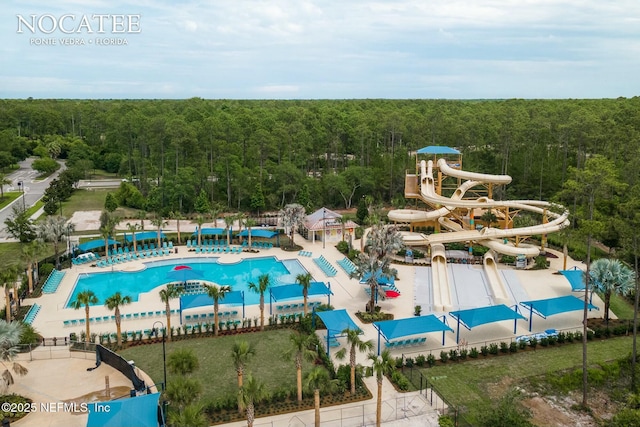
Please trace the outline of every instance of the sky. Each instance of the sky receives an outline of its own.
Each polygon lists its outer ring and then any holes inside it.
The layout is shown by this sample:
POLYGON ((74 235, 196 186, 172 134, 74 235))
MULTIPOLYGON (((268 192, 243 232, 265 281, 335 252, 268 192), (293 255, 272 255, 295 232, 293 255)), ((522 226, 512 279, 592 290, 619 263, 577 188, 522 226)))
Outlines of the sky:
POLYGON ((285 0, 262 1, 252 0, 139 0, 135 2, 115 0, 4 0, 0 13, 0 98, 181 99, 195 97, 210 99, 334 99, 373 98, 408 99, 599 98, 633 97, 640 94, 640 3, 636 0, 285 0))

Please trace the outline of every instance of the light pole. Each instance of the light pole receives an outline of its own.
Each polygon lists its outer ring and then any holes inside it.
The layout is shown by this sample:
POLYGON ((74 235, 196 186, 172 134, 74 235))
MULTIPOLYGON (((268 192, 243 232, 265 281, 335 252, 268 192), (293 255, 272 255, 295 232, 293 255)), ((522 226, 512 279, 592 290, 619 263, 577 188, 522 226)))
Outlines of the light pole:
POLYGON ((156 324, 161 324, 163 333, 162 338, 163 363, 164 380, 162 388, 162 392, 166 389, 167 383, 166 359, 165 337, 166 335, 165 326, 162 321, 157 321, 153 323, 152 330, 156 337, 158 336, 158 329, 156 328, 156 324))
POLYGON ((25 194, 23 181, 18 181, 18 183, 17 184, 22 194, 23 210, 24 211, 26 211, 25 194))
POLYGON ((326 208, 323 207, 323 249, 325 249, 326 235, 326 221, 325 216, 326 212, 326 208))

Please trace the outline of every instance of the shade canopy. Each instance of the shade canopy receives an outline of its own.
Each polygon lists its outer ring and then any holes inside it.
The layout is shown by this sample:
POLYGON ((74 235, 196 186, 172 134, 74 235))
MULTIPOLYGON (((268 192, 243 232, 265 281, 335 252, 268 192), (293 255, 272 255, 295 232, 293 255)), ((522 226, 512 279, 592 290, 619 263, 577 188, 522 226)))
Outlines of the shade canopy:
POLYGON ((121 399, 104 402, 91 402, 87 407, 89 412, 86 427, 117 427, 124 426, 155 427, 159 426, 158 414, 159 408, 158 404, 160 395, 159 393, 153 393, 125 399, 121 399))
POLYGON ((560 272, 569 282, 573 291, 584 291, 585 287, 585 272, 577 268, 566 270, 561 270, 560 272))
MULTIPOLYGON (((383 276, 381 271, 377 271, 376 273, 377 281, 379 285, 392 285, 395 283, 395 279, 393 275, 391 275, 388 277, 383 276)), ((365 273, 360 281, 360 283, 367 283, 372 274, 370 273, 365 273)))
POLYGON ((459 342, 460 325, 462 325, 469 330, 477 326, 507 320, 514 320, 514 334, 516 333, 517 327, 517 320, 521 319, 526 320, 526 318, 517 312, 517 306, 513 309, 503 304, 499 305, 449 312, 449 315, 453 317, 457 320, 458 326, 456 336, 456 342, 459 342))
POLYGON ((417 150, 417 154, 423 154, 446 155, 457 155, 461 154, 460 151, 450 147, 442 146, 427 146, 417 150))
MULTIPOLYGON (((138 232, 129 234, 125 234, 125 238, 126 242, 133 242, 133 235, 135 235, 136 242, 147 240, 155 240, 159 237, 157 231, 142 231, 138 232)), ((160 238, 163 239, 166 237, 162 231, 160 233, 160 238)))
POLYGON ((431 313, 430 315, 401 319, 376 322, 373 323, 374 327, 379 330, 382 335, 387 341, 406 336, 447 331, 453 332, 453 330, 441 320, 431 313))
MULTIPOLYGON (((559 297, 532 301, 522 302, 519 304, 521 305, 529 310, 532 315, 534 313, 543 318, 562 313, 580 310, 584 310, 584 300, 571 295, 559 297)), ((588 303, 588 310, 594 309, 599 310, 597 307, 590 303, 588 303)), ((529 323, 529 330, 532 331, 532 316, 530 316, 529 323)))
MULTIPOLYGON (((298 284, 290 284, 288 285, 275 286, 270 288, 270 294, 273 301, 280 301, 290 299, 299 299, 303 297, 303 288, 298 284)), ((311 286, 308 290, 308 297, 321 295, 324 296, 333 294, 324 282, 311 282, 311 286)))
MULTIPOLYGON (((180 307, 181 311, 200 307, 208 306, 213 307, 214 301, 208 294, 198 294, 194 295, 184 295, 180 297, 180 307)), ((244 304, 244 293, 241 291, 229 291, 223 298, 219 300, 219 304, 244 304)))
MULTIPOLYGON (((201 231, 201 236, 210 235, 226 235, 226 230, 222 228, 202 228, 201 231)), ((192 236, 197 236, 198 232, 197 228, 193 233, 192 236)))
POLYGON ((166 273, 166 278, 172 281, 176 281, 185 282, 191 280, 195 280, 202 279, 204 275, 204 271, 190 268, 186 268, 178 269, 175 268, 166 273))
MULTIPOLYGON (((257 229, 252 229, 251 231, 251 235, 252 237, 263 238, 267 238, 269 239, 278 236, 279 232, 271 230, 257 229)), ((244 237, 248 237, 249 233, 247 229, 245 229, 239 233, 238 236, 244 237)))
POLYGON ((322 321, 327 329, 327 335, 331 337, 341 335, 344 330, 348 329, 355 330, 359 330, 359 328, 351 318, 345 309, 337 310, 314 312, 322 321))
MULTIPOLYGON (((90 251, 99 248, 104 247, 105 239, 94 239, 96 240, 91 240, 78 245, 77 249, 82 252, 90 251)), ((109 237, 108 242, 109 246, 116 245, 120 243, 115 240, 109 237)))

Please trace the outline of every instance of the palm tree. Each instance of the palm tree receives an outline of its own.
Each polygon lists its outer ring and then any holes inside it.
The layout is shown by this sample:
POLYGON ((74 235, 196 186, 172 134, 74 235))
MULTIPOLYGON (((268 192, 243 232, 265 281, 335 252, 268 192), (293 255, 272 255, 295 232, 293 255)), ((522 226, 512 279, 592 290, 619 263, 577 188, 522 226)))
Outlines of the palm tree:
POLYGON ((48 216, 44 221, 38 225, 37 233, 39 238, 43 241, 50 242, 52 243, 56 259, 56 268, 60 269, 60 244, 66 241, 68 237, 75 229, 75 224, 71 223, 72 222, 67 223, 67 218, 60 216, 48 216))
POLYGON ((234 215, 228 215, 224 217, 224 219, 226 226, 225 231, 226 229, 227 239, 227 243, 230 244, 231 242, 231 231, 233 224, 236 220, 236 216, 234 215))
POLYGON ((162 231, 162 227, 167 225, 167 223, 162 216, 158 215, 156 215, 151 221, 152 225, 156 227, 157 237, 157 246, 158 248, 162 248, 162 237, 161 239, 162 231))
POLYGON ((207 292, 208 296, 212 298, 214 303, 214 335, 218 337, 218 330, 219 302, 224 299, 227 293, 231 291, 231 287, 227 285, 220 286, 216 285, 205 285, 207 292))
POLYGON ((246 410, 247 424, 248 427, 252 427, 255 419, 255 404, 263 400, 268 396, 267 391, 263 383, 258 381, 250 375, 248 374, 246 384, 240 388, 238 395, 238 405, 240 411, 246 410))
POLYGON ((171 212, 170 213, 170 218, 176 220, 177 233, 178 245, 181 245, 181 238, 180 221, 186 218, 184 216, 180 211, 173 211, 171 212))
POLYGON ((237 374, 238 387, 240 388, 243 386, 243 382, 244 368, 250 357, 255 355, 255 350, 252 344, 244 340, 234 342, 232 349, 231 355, 234 366, 236 370, 237 374))
POLYGON ((257 224, 257 222, 251 218, 247 218, 244 222, 245 227, 247 228, 248 238, 248 246, 251 247, 252 245, 252 227, 255 227, 257 224))
MULTIPOLYGON (((211 217, 213 224, 214 228, 218 228, 218 217, 221 212, 221 210, 218 206, 217 204, 213 206, 209 212, 209 216, 211 217)), ((220 240, 219 239, 219 237, 217 233, 216 235, 216 241, 220 240)))
POLYGON ((200 246, 201 244, 201 235, 202 225, 206 222, 206 218, 202 215, 198 215, 196 218, 196 222, 198 226, 197 229, 197 245, 200 246))
POLYGON ((143 210, 139 210, 136 215, 136 219, 140 220, 140 227, 141 231, 144 231, 145 229, 145 225, 144 220, 146 219, 147 213, 147 212, 143 210))
POLYGON ((609 311, 611 295, 614 294, 624 295, 633 289, 635 284, 635 277, 634 272, 620 261, 615 259, 614 260, 603 258, 597 260, 591 265, 590 276, 593 282, 593 287, 604 295, 604 320, 606 325, 608 325, 609 317, 609 311))
POLYGON ((491 227, 491 225, 497 222, 497 216, 489 209, 484 212, 481 217, 481 220, 484 221, 487 227, 491 227))
POLYGON ((302 402, 302 366, 303 360, 313 361, 317 356, 317 351, 314 349, 309 349, 312 344, 310 335, 294 332, 290 334, 290 348, 285 353, 285 357, 290 358, 293 354, 296 368, 297 382, 297 400, 302 402))
POLYGON ((305 379, 305 388, 313 390, 314 396, 315 420, 315 427, 320 427, 320 391, 332 391, 337 388, 337 380, 331 380, 328 370, 321 366, 315 366, 307 375, 305 379))
POLYGON ((395 364, 388 349, 385 349, 379 356, 374 353, 369 353, 368 358, 373 363, 372 367, 375 374, 378 387, 377 392, 376 417, 376 426, 379 427, 381 424, 382 391, 383 375, 390 375, 393 371, 395 364))
POLYGON ((120 307, 131 303, 131 297, 127 295, 128 296, 122 296, 120 292, 116 292, 116 293, 109 297, 105 301, 105 306, 110 310, 114 310, 115 314, 115 318, 117 338, 117 346, 120 347, 122 343, 121 330, 121 320, 120 307))
POLYGON ((71 307, 77 310, 84 306, 85 310, 85 315, 86 333, 85 342, 88 343, 90 342, 90 306, 98 303, 98 299, 94 292, 87 289, 77 294, 76 299, 71 303, 71 307))
POLYGON ((22 260, 26 263, 26 268, 28 283, 28 292, 30 295, 33 291, 33 277, 34 265, 37 264, 39 257, 43 253, 44 249, 42 242, 38 240, 34 240, 34 241, 21 245, 22 256, 22 260))
POLYGON ((167 420, 169 425, 196 427, 207 427, 209 424, 205 415, 205 408, 203 403, 193 403, 185 406, 180 410, 170 411, 167 420))
POLYGON ((167 319, 167 324, 166 329, 162 335, 167 336, 168 341, 171 341, 172 336, 171 323, 171 317, 170 300, 179 297, 184 291, 184 289, 180 284, 170 283, 166 285, 166 288, 159 291, 159 295, 162 302, 165 303, 165 311, 167 319))
POLYGON ((270 276, 267 274, 263 274, 258 277, 258 283, 250 282, 248 288, 255 293, 259 293, 260 297, 260 328, 262 332, 264 329, 264 293, 268 290, 271 285, 270 276))
POLYGON ((17 267, 14 265, 6 267, 0 271, 0 286, 3 286, 5 291, 5 315, 6 321, 8 324, 11 320, 11 311, 10 290, 14 285, 17 279, 18 275, 17 267))
POLYGON ((134 252, 137 252, 137 241, 136 232, 140 230, 141 229, 139 224, 135 224, 127 223, 126 226, 127 226, 127 230, 132 233, 133 248, 134 252))
POLYGON ((247 219, 248 219, 247 215, 241 212, 240 212, 235 215, 235 219, 237 220, 239 229, 238 228, 238 233, 241 233, 247 219))
POLYGON ((180 376, 184 376, 192 373, 199 368, 199 361, 192 348, 182 348, 173 351, 169 356, 167 365, 169 369, 169 371, 180 376))
MULTIPOLYGON (((347 344, 350 345, 349 355, 350 359, 350 384, 351 388, 350 391, 353 396, 356 392, 356 358, 357 352, 362 352, 371 351, 374 345, 372 341, 362 341, 359 335, 363 332, 359 329, 354 329, 348 328, 342 331, 342 334, 347 336, 347 344)), ((336 353, 336 357, 340 360, 344 359, 346 355, 346 347, 336 353)))
POLYGON ((308 308, 307 304, 308 298, 308 294, 311 284, 312 277, 310 273, 303 274, 298 274, 296 277, 296 281, 302 288, 303 295, 304 313, 305 317, 308 313, 308 308))
POLYGON ((334 218, 332 218, 333 221, 341 225, 341 239, 343 243, 345 240, 345 225, 348 220, 343 216, 337 216, 334 218))
POLYGON ((22 376, 27 375, 28 369, 18 363, 13 363, 10 370, 6 363, 12 362, 17 355, 19 350, 18 346, 22 332, 23 326, 20 322, 6 322, 0 319, 0 363, 2 363, 4 370, 0 375, 0 395, 6 394, 10 385, 14 384, 14 379, 11 373, 11 369, 16 374, 22 376))
MULTIPOLYGON (((119 218, 113 215, 106 211, 102 211, 100 218, 100 224, 99 231, 101 236, 105 242, 105 257, 107 257, 109 253, 109 239, 114 233, 116 227, 119 222, 119 218)), ((117 247, 117 241, 114 245, 114 249, 117 247)))

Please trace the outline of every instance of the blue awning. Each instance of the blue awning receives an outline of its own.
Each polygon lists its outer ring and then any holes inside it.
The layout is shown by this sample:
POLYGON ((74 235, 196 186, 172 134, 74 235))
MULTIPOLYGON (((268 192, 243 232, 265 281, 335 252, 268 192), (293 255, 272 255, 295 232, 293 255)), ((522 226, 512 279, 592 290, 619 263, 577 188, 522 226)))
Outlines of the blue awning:
MULTIPOLYGON (((252 229, 251 232, 251 236, 253 237, 264 238, 273 238, 277 236, 278 236, 279 232, 271 230, 257 229, 252 229)), ((248 231, 246 228, 237 235, 243 237, 248 237, 248 231)))
MULTIPOLYGON (((180 297, 180 306, 181 310, 184 310, 207 306, 213 307, 214 300, 207 294, 199 294, 195 295, 185 295, 180 297)), ((225 294, 224 298, 219 301, 220 304, 244 304, 244 295, 242 291, 232 291, 225 294)))
MULTIPOLYGON (((97 239, 95 240, 88 241, 78 245, 77 248, 79 251, 84 252, 90 251, 99 248, 104 248, 105 239, 97 239)), ((109 237, 108 242, 109 246, 118 245, 120 243, 115 240, 109 237)))
MULTIPOLYGON (((157 235, 158 237, 157 231, 143 231, 141 232, 136 232, 135 234, 136 242, 147 240, 157 240, 157 235)), ((125 240, 129 243, 133 242, 133 233, 128 233, 130 234, 125 234, 125 240)), ((165 238, 164 232, 160 232, 161 239, 165 238)))
MULTIPOLYGON (((532 315, 534 313, 546 319, 549 316, 572 311, 583 310, 584 308, 584 300, 571 295, 553 298, 533 301, 521 302, 520 305, 527 308, 532 315)), ((590 303, 589 303, 587 308, 590 310, 594 309, 599 310, 599 308, 590 303)), ((532 331, 532 316, 530 316, 529 322, 529 330, 532 331)))
POLYGON ((316 312, 315 313, 323 322, 327 330, 328 336, 333 337, 341 335, 345 329, 358 330, 360 329, 353 321, 345 309, 340 310, 336 310, 316 312))
POLYGON ((458 323, 457 340, 456 338, 457 343, 459 339, 459 329, 460 323, 469 330, 477 326, 507 320, 514 320, 514 335, 516 332, 517 320, 521 319, 526 320, 526 318, 517 312, 517 306, 513 309, 503 304, 499 305, 457 311, 449 312, 449 315, 456 319, 458 323))
MULTIPOLYGON (((273 301, 279 301, 296 298, 299 299, 303 298, 302 287, 298 284, 275 286, 270 288, 270 294, 273 301)), ((324 296, 332 294, 331 290, 326 286, 324 282, 312 282, 308 292, 308 296, 315 296, 320 295, 324 296)))
POLYGON ((103 402, 91 402, 87 407, 89 412, 86 427, 119 427, 124 426, 155 427, 159 427, 159 393, 153 393, 134 397, 103 402))
POLYGON ((378 339, 378 354, 380 354, 380 336, 382 335, 387 342, 397 338, 413 335, 424 334, 434 332, 443 332, 443 346, 444 344, 444 332, 449 331, 453 332, 453 330, 441 320, 431 313, 430 315, 402 319, 374 322, 373 325, 379 332, 378 339))
MULTIPOLYGON (((222 228, 202 228, 201 231, 201 236, 210 235, 226 235, 226 230, 222 228)), ((197 228, 193 233, 192 236, 197 236, 198 232, 197 228)))
POLYGON ((561 270, 560 272, 569 282, 573 291, 584 291, 585 287, 585 275, 584 271, 574 267, 573 269, 567 270, 561 270))
POLYGON ((417 150, 418 155, 419 154, 452 155, 457 155, 461 154, 460 151, 450 147, 442 146, 427 146, 417 150))
MULTIPOLYGON (((383 276, 381 272, 379 270, 376 274, 378 283, 380 285, 392 285, 395 283, 395 279, 393 275, 391 275, 388 277, 383 276)), ((363 275, 362 280, 361 278, 360 283, 365 284, 366 284, 368 279, 371 277, 371 273, 368 273, 363 275)))

